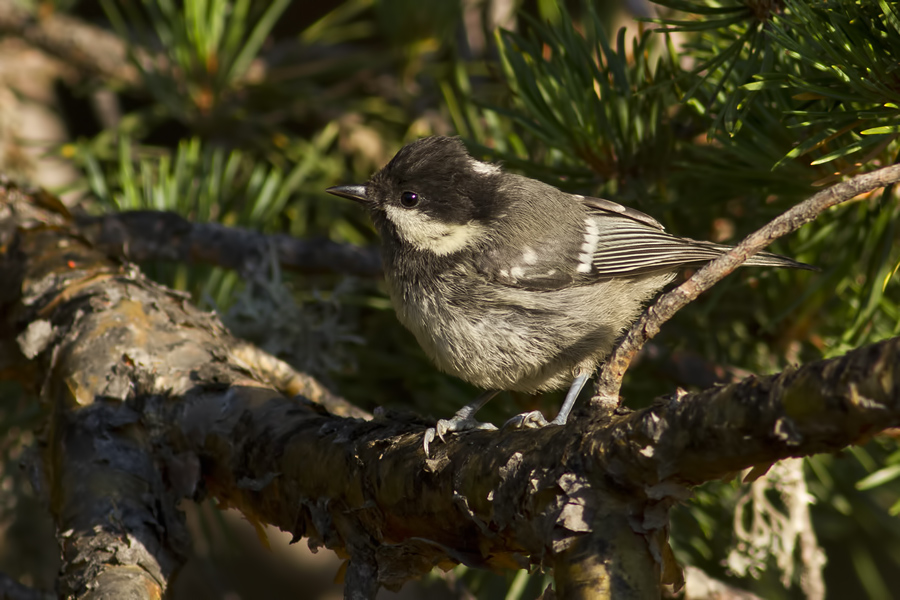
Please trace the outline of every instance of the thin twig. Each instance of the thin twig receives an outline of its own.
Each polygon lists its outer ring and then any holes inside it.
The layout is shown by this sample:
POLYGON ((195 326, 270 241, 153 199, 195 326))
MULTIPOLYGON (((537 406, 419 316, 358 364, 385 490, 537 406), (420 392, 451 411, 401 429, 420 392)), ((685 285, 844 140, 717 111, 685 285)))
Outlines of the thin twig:
POLYGON ((305 373, 298 371, 284 361, 252 344, 244 342, 235 344, 230 350, 231 357, 281 392, 291 396, 302 395, 313 402, 324 405, 331 414, 339 416, 372 419, 371 414, 357 407, 329 390, 316 379, 305 373))
POLYGON ((900 165, 893 165, 879 170, 857 176, 821 191, 777 217, 766 225, 748 236, 732 250, 706 265, 678 287, 663 295, 653 305, 648 308, 620 342, 607 362, 601 367, 592 404, 607 407, 614 407, 618 405, 619 392, 624 375, 637 353, 645 343, 659 332, 661 325, 671 318, 675 313, 734 270, 749 258, 777 239, 798 229, 803 225, 812 221, 827 209, 867 192, 893 184, 900 181, 900 165))

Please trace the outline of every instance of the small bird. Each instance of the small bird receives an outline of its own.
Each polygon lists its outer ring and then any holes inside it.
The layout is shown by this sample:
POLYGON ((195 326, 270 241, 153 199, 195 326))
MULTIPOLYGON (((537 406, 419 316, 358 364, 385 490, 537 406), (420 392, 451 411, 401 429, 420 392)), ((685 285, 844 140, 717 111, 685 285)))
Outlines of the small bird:
MULTIPOLYGON (((500 166, 472 158, 459 138, 434 136, 407 144, 365 184, 330 187, 328 193, 361 202, 368 210, 381 237, 385 277, 398 319, 411 331, 436 367, 487 391, 449 420, 441 420, 425 433, 424 446, 450 432, 495 427, 475 420, 473 414, 501 389, 530 393, 570 387, 553 425, 564 425, 580 391, 597 366, 608 357, 616 340, 637 317, 644 303, 671 281, 680 267, 703 264, 730 250, 730 246, 676 237, 665 232, 662 225, 646 214, 608 200, 566 193, 539 181, 503 171, 500 166)), ((755 266, 809 268, 805 264, 771 253, 759 253, 743 264, 755 266)), ((516 416, 507 423, 520 427, 539 427, 549 424, 538 411, 516 416)))

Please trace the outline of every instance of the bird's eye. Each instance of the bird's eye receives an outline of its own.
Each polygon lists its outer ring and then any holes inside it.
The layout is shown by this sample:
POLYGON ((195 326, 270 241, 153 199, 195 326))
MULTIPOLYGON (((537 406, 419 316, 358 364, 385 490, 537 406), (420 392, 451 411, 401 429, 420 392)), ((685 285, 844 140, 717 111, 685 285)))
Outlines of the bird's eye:
POLYGON ((400 202, 402 206, 407 208, 411 208, 417 205, 419 201, 419 196, 414 192, 406 191, 401 194, 400 198, 400 202))

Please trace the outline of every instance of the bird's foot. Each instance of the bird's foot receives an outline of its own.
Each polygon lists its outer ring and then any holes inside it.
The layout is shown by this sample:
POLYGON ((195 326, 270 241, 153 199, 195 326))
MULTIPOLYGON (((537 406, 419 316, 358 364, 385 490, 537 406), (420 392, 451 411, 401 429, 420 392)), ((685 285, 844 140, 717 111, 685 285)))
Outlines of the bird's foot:
POLYGON ((514 416, 504 423, 501 429, 539 429, 551 424, 551 422, 548 422, 540 411, 532 411, 514 416))
POLYGON ((444 436, 449 433, 477 430, 497 430, 496 426, 490 423, 479 422, 470 415, 462 415, 459 413, 449 420, 443 419, 438 420, 435 427, 427 429, 425 432, 423 442, 425 455, 429 457, 429 445, 439 438, 444 443, 444 436))

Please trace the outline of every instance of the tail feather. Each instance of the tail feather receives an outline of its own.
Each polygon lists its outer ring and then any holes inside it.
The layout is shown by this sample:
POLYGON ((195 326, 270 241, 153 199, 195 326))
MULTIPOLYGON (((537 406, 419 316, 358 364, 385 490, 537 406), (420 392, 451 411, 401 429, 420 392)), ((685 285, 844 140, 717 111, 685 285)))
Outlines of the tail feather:
MULTIPOLYGON (((763 267, 792 268, 815 271, 819 269, 815 267, 801 262, 785 256, 769 252, 763 251, 748 258, 741 266, 756 266, 763 267)), ((711 242, 698 242, 691 240, 691 242, 710 246, 717 252, 717 256, 725 253, 731 250, 734 246, 710 243, 711 242)))
MULTIPOLYGON (((731 250, 733 246, 682 238, 635 223, 624 221, 616 222, 616 227, 603 230, 593 257, 592 272, 597 277, 630 276, 672 270, 685 266, 701 266, 731 250)), ((817 270, 813 267, 787 257, 767 252, 760 252, 744 262, 745 266, 778 267, 817 270)))

